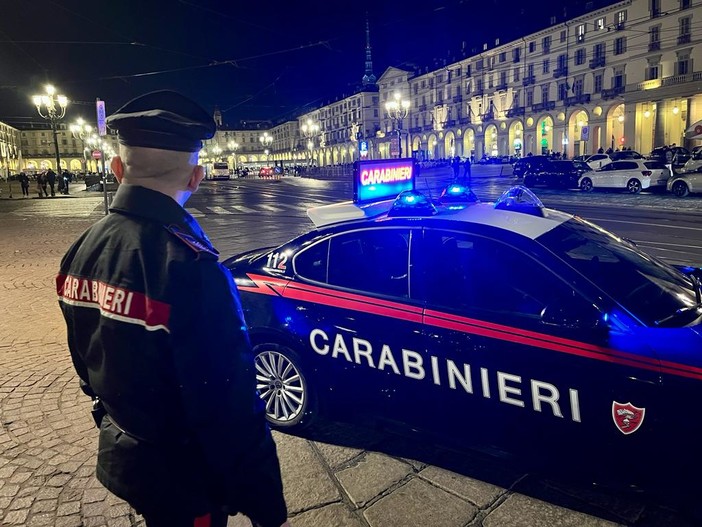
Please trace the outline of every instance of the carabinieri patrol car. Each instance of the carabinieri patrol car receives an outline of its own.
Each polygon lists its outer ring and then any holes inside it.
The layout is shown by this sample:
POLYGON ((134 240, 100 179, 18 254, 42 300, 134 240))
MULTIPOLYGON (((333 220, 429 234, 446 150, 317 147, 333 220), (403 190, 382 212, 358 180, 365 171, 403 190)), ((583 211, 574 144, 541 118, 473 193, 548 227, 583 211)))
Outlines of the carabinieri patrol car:
POLYGON ((389 421, 470 447, 537 459, 571 470, 601 468, 603 480, 643 486, 674 481, 690 483, 701 466, 702 421, 693 413, 702 390, 702 310, 699 269, 677 269, 646 254, 631 243, 577 216, 546 208, 526 187, 513 187, 494 203, 481 203, 472 191, 456 180, 435 201, 415 190, 416 164, 408 159, 358 163, 355 173, 353 201, 308 210, 316 228, 281 246, 244 253, 227 261, 239 289, 256 356, 258 386, 271 425, 280 429, 302 427, 320 412, 338 418, 389 421))

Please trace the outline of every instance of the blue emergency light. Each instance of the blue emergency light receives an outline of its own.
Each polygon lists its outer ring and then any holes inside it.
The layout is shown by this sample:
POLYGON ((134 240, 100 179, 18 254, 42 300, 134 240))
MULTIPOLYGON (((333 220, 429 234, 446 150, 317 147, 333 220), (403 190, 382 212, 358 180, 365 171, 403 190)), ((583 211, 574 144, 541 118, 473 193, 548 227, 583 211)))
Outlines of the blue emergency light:
POLYGON ((494 204, 494 209, 504 210, 508 210, 542 217, 546 216, 544 205, 536 195, 525 186, 517 185, 505 191, 499 199, 494 204))
POLYGON ((400 193, 395 200, 391 208, 388 212, 388 217, 411 216, 430 216, 436 214, 437 210, 429 198, 420 192, 415 190, 408 190, 400 193))
POLYGON ((440 204, 445 204, 449 203, 453 204, 476 203, 480 201, 476 194, 468 186, 455 182, 450 184, 442 190, 441 194, 438 200, 440 204))

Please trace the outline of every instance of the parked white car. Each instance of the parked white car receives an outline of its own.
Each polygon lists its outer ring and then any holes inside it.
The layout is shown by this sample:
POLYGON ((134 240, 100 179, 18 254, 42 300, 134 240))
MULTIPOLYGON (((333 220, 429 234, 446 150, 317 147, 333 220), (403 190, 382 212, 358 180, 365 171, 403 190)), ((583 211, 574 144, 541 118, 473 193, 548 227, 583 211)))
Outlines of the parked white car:
POLYGON ((612 162, 612 160, 608 154, 603 153, 601 154, 597 153, 590 156, 585 159, 585 162, 594 170, 598 170, 612 162))
POLYGON ((680 171, 680 172, 684 173, 691 172, 696 172, 702 169, 702 149, 699 147, 695 147, 692 152, 690 159, 688 160, 680 171))
POLYGON ((691 193, 698 193, 702 192, 702 167, 697 171, 690 171, 676 174, 667 181, 667 190, 671 192, 678 197, 684 197, 691 193))
POLYGON ((627 159, 629 160, 614 161, 606 165, 602 169, 583 175, 579 180, 579 189, 588 192, 596 188, 625 189, 631 193, 637 193, 644 189, 652 188, 666 188, 667 182, 671 175, 670 170, 663 164, 657 161, 651 161, 640 159, 627 159))

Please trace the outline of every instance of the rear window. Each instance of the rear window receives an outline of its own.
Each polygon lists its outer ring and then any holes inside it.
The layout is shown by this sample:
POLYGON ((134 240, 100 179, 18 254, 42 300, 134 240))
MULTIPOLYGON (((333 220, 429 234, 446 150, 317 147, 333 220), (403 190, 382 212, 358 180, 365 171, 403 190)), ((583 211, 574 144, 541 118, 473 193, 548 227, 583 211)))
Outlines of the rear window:
POLYGON ((630 161, 621 161, 613 163, 613 170, 636 170, 640 167, 639 166, 636 162, 630 161))

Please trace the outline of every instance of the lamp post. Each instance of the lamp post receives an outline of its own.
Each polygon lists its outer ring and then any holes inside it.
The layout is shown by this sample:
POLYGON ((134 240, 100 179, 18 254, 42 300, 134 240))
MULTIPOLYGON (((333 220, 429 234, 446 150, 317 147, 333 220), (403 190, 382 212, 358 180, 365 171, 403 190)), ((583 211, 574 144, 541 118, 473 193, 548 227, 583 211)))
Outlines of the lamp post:
POLYGON ((85 122, 83 118, 78 118, 75 123, 71 124, 69 128, 74 138, 77 138, 81 140, 83 153, 84 163, 84 172, 87 173, 86 139, 92 134, 93 128, 85 122))
POLYGON ((301 125, 301 129, 303 136, 307 139, 308 159, 308 170, 312 163, 312 151, 314 147, 314 139, 319 132, 320 128, 319 124, 312 121, 312 119, 307 119, 306 122, 301 125))
POLYGON ((410 106, 410 101, 402 99, 400 92, 395 92, 392 100, 386 102, 386 110, 390 118, 395 121, 398 139, 398 158, 402 158, 402 139, 401 134, 403 119, 407 117, 410 106))
POLYGON ((68 100, 65 95, 57 94, 53 85, 45 85, 45 94, 33 95, 32 99, 37 111, 42 118, 49 121, 52 131, 54 140, 57 174, 61 171, 57 128, 58 122, 64 118, 68 104, 68 100))
POLYGON ((231 150, 233 154, 234 164, 234 172, 237 173, 237 162, 236 153, 240 146, 236 141, 230 141, 227 146, 231 150))
POLYGON ((91 135, 86 140, 90 148, 98 151, 102 170, 102 181, 104 204, 104 211, 106 216, 109 212, 109 203, 107 189, 106 156, 113 157, 114 153, 109 145, 102 139, 99 136, 91 135))
POLYGON ((264 151, 266 156, 266 160, 268 163, 268 157, 270 152, 268 148, 271 144, 273 142, 273 138, 268 132, 264 132, 259 138, 264 148, 264 151))

